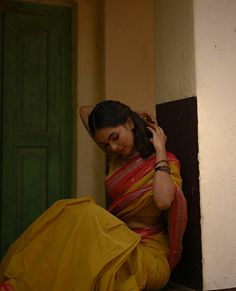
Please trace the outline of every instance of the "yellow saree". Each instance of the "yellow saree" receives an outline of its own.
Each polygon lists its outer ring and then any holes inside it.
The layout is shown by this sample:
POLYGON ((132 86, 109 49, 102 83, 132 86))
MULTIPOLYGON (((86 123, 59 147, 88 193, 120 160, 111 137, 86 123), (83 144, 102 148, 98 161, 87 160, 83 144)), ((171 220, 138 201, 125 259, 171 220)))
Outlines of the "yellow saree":
MULTIPOLYGON (((106 188, 108 193, 114 201, 108 211, 96 205, 90 197, 75 199, 60 200, 53 205, 29 227, 9 249, 0 265, 0 282, 5 282, 1 285, 0 290, 31 291, 95 291, 126 291, 130 290, 137 291, 145 288, 154 289, 160 289, 167 283, 170 271, 169 256, 169 245, 167 236, 162 224, 162 215, 155 206, 153 199, 152 186, 154 158, 151 157, 144 161, 141 157, 136 157, 119 170, 111 174, 106 181, 106 188), (129 229, 126 224, 132 218, 149 226, 144 229, 129 229)), ((173 178, 180 187, 177 161, 171 155, 170 167, 173 178)))

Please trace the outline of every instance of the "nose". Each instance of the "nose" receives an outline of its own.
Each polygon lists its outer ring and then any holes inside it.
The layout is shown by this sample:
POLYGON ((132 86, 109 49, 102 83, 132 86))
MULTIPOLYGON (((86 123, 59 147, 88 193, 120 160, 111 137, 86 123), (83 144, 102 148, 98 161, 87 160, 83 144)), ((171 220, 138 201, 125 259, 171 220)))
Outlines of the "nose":
POLYGON ((114 152, 116 152, 117 148, 118 150, 118 145, 116 143, 112 142, 111 141, 110 146, 111 150, 114 152))

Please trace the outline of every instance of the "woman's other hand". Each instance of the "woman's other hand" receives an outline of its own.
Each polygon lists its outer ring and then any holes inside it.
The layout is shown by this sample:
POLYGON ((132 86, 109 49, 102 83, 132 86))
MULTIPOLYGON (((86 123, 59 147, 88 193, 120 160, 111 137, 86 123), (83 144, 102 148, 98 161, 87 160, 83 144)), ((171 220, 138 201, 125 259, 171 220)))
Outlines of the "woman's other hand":
MULTIPOLYGON (((162 210, 169 208, 173 200, 174 196, 175 186, 173 181, 170 176, 170 174, 165 171, 157 170, 159 171, 155 171, 153 184, 154 196, 154 200, 158 208, 162 210)), ((156 151, 156 161, 159 166, 163 166, 168 168, 168 165, 166 149, 165 147, 167 138, 162 128, 157 125, 156 119, 145 113, 140 116, 148 123, 148 128, 152 134, 152 138, 149 139, 153 144, 156 151)))
POLYGON ((167 138, 162 128, 158 126, 156 122, 154 123, 150 123, 148 127, 152 134, 152 138, 150 138, 151 143, 152 142, 155 149, 157 153, 160 152, 165 151, 165 147, 167 138))
POLYGON ((162 128, 158 126, 156 119, 148 113, 142 112, 143 113, 139 113, 139 114, 145 121, 148 125, 148 129, 152 134, 152 138, 150 138, 151 143, 152 142, 155 149, 156 150, 157 160, 160 159, 165 159, 166 157, 166 149, 165 147, 167 138, 162 128))

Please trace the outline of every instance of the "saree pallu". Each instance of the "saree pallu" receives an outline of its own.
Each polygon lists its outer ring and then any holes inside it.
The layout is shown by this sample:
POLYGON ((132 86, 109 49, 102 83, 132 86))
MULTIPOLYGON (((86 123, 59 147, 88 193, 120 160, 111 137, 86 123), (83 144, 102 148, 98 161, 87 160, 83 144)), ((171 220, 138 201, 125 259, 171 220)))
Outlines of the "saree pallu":
POLYGON ((0 282, 4 282, 0 290, 17 291, 60 291, 64 290, 71 291, 126 291, 130 290, 137 291, 147 288, 162 288, 168 281, 170 269, 168 261, 169 246, 165 231, 156 232, 156 221, 152 225, 153 233, 148 229, 145 236, 142 229, 138 230, 132 230, 127 227, 126 222, 135 215, 149 221, 153 220, 153 196, 149 188, 153 174, 153 169, 147 170, 143 165, 147 163, 150 168, 152 159, 142 161, 137 157, 121 169, 113 173, 106 181, 107 191, 115 200, 108 211, 95 204, 90 197, 62 200, 55 203, 29 227, 9 249, 0 265, 0 282), (127 204, 123 197, 134 197, 137 191, 143 194, 133 199, 132 203, 127 204), (131 183, 127 177, 127 168, 134 174, 131 183), (150 207, 151 213, 146 216, 150 207), (119 190, 124 191, 119 194, 119 190), (120 178, 122 174, 124 179, 120 178))
POLYGON ((182 184, 182 180, 180 176, 180 166, 179 162, 173 154, 167 151, 167 156, 170 168, 170 175, 176 186, 174 195, 174 199, 170 208, 162 212, 159 211, 155 205, 153 193, 153 188, 154 168, 156 160, 156 156, 154 155, 145 160, 138 156, 119 170, 113 173, 111 164, 111 172, 108 179, 106 181, 107 194, 112 198, 113 202, 109 208, 109 211, 122 220, 128 223, 130 219, 141 222, 148 227, 133 230, 141 236, 141 240, 147 242, 148 237, 153 239, 153 234, 163 233, 163 229, 167 232, 169 240, 169 250, 168 259, 171 271, 173 270, 180 261, 182 252, 182 241, 187 222, 187 205, 186 200, 181 189, 182 184))

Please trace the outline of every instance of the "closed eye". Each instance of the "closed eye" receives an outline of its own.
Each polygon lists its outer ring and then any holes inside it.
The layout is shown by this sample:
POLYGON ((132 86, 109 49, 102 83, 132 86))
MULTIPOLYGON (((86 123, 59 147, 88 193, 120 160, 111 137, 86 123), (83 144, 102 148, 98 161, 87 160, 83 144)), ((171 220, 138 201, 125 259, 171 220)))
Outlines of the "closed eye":
MULTIPOLYGON (((115 141, 119 139, 119 134, 113 134, 110 138, 111 141, 115 141)), ((107 143, 103 145, 105 146, 104 147, 107 149, 111 146, 109 145, 111 144, 107 143)))
POLYGON ((117 140, 119 138, 119 134, 116 134, 112 136, 112 140, 117 140))
MULTIPOLYGON (((112 132, 109 136, 107 140, 110 141, 110 140, 113 141, 117 141, 115 140, 119 139, 119 133, 115 132, 112 132)), ((102 147, 106 149, 110 146, 109 142, 105 143, 103 142, 99 142, 99 143, 102 147)))

